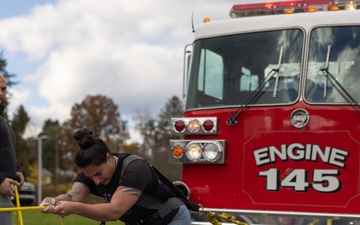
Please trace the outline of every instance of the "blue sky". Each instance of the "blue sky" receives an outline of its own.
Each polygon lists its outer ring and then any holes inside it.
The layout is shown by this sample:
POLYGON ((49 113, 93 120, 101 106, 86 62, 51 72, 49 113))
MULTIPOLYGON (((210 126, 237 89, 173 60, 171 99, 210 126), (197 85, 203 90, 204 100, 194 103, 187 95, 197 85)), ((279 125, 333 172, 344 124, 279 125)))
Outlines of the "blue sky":
MULTIPOLYGON (((46 119, 58 120, 62 122, 70 118, 71 106, 80 102, 88 95, 100 94, 111 98, 119 107, 119 111, 123 119, 129 122, 131 129, 135 115, 149 114, 155 117, 173 95, 182 97, 182 73, 183 47, 192 42, 193 35, 191 28, 191 16, 194 11, 195 28, 204 18, 209 16, 212 20, 229 19, 229 11, 233 3, 240 2, 235 0, 224 1, 216 0, 186 0, 180 1, 158 0, 107 0, 103 1, 93 0, 2 0, 0 11, 0 49, 8 64, 7 71, 16 75, 19 84, 9 90, 12 94, 8 110, 10 116, 21 103, 32 118, 27 131, 27 136, 36 136, 46 119)), ((132 141, 138 141, 138 134, 131 130, 132 141)))
POLYGON ((49 3, 53 3, 57 1, 55 0, 2 0, 1 3, 0 14, 0 18, 7 18, 22 15, 28 14, 34 6, 49 3))

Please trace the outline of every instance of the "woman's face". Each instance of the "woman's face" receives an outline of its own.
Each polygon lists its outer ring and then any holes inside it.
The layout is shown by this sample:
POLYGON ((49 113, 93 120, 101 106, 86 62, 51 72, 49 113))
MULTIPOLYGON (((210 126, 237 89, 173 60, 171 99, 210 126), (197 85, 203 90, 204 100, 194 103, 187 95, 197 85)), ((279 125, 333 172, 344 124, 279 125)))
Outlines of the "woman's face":
POLYGON ((94 181, 96 185, 105 185, 109 184, 115 171, 116 167, 116 162, 113 156, 111 156, 108 152, 107 155, 107 161, 104 163, 100 165, 90 165, 84 168, 81 168, 82 172, 93 181, 94 181))

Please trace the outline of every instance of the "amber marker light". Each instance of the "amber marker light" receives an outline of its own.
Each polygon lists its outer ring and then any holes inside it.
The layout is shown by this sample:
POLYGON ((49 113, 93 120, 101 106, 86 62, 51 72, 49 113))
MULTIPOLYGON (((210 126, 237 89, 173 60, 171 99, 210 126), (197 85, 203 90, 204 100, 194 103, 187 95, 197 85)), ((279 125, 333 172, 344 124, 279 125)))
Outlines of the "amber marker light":
POLYGON ((284 12, 284 14, 293 14, 294 10, 293 12, 293 9, 285 9, 284 12))
POLYGON ((331 6, 330 9, 330 11, 338 11, 339 10, 339 6, 331 6))
POLYGON ((307 12, 316 12, 316 9, 312 7, 308 8, 307 12))
POLYGON ((172 153, 173 157, 177 158, 181 158, 183 156, 184 152, 185 151, 183 147, 179 145, 175 145, 172 150, 172 153))

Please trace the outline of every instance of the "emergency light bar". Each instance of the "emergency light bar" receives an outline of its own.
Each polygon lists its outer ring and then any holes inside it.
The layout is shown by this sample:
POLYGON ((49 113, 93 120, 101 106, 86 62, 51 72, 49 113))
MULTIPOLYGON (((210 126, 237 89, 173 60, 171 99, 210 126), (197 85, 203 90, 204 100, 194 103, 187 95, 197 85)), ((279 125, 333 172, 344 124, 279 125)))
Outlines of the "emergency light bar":
POLYGON ((331 0, 290 0, 292 1, 270 2, 264 3, 244 4, 234 5, 230 11, 230 17, 235 18, 244 17, 265 15, 280 14, 288 14, 304 12, 331 11, 344 10, 353 10, 357 9, 360 4, 360 0, 352 0, 354 1, 346 0, 341 0, 337 1, 331 0))

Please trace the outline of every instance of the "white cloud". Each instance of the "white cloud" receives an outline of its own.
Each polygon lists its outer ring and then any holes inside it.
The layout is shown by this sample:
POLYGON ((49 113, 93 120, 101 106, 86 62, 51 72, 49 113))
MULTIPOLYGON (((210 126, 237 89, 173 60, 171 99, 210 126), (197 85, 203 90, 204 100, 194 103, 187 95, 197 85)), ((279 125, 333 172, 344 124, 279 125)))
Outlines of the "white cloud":
POLYGON ((19 80, 23 81, 24 85, 13 87, 14 100, 9 110, 13 111, 19 104, 23 104, 30 115, 34 126, 31 130, 41 126, 46 118, 57 119, 61 122, 69 118, 71 107, 84 99, 86 95, 101 94, 112 98, 119 107, 120 113, 124 115, 135 115, 139 109, 149 109, 156 116, 169 98, 175 95, 181 98, 182 90, 182 70, 183 50, 184 46, 192 41, 193 35, 191 31, 191 13, 195 12, 194 19, 195 24, 201 23, 203 17, 212 17, 212 19, 228 18, 228 14, 232 5, 231 1, 203 0, 189 0, 179 1, 157 0, 109 0, 105 1, 91 0, 60 0, 53 4, 33 7, 31 14, 0 20, 0 47, 14 58, 14 54, 20 54, 27 59, 21 61, 25 65, 17 65, 23 67, 34 64, 26 74, 19 74, 15 71, 8 71, 12 73, 16 73, 19 80))
POLYGON ((28 89, 24 89, 17 91, 18 90, 12 91, 12 92, 10 96, 7 97, 10 99, 8 99, 10 103, 7 110, 10 112, 12 112, 16 111, 20 104, 21 104, 27 100, 29 98, 30 92, 28 89))

